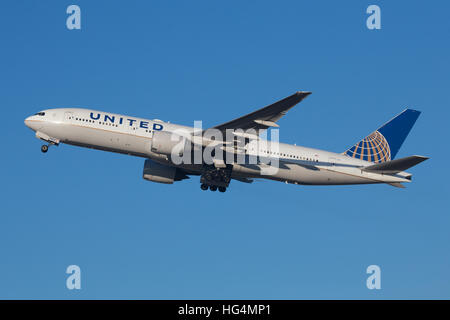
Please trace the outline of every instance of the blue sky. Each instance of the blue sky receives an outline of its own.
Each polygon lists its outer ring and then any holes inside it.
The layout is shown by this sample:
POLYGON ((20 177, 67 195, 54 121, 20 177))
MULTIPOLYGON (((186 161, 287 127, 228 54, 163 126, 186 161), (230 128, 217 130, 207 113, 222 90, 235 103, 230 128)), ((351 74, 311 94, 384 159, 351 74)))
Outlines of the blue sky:
POLYGON ((0 18, 1 49, 0 100, 3 122, 0 245, 0 298, 61 298, 214 299, 237 298, 274 299, 335 298, 339 299, 450 298, 450 222, 447 160, 450 155, 448 141, 450 55, 448 1, 436 1, 429 5, 416 1, 209 1, 1 1, 0 18), (23 123, 25 117, 42 109, 54 107, 84 107, 148 118, 157 118, 187 125, 202 119, 206 127, 230 120, 294 93, 297 89, 314 92, 279 122, 281 141, 342 152, 408 106, 423 112, 397 156, 426 155, 432 158, 409 171, 415 175, 406 190, 383 185, 328 187, 295 186, 272 182, 257 182, 251 185, 233 181, 226 194, 200 191, 198 177, 167 186, 142 180, 143 159, 62 145, 42 155, 39 142, 23 123), (65 287, 67 265, 80 265, 83 289, 70 291, 65 287), (81 7, 82 29, 70 31, 66 28, 66 7, 73 3, 81 7), (381 290, 366 289, 366 267, 373 264, 381 266, 381 290), (366 29, 367 5, 380 5, 382 30, 366 29))

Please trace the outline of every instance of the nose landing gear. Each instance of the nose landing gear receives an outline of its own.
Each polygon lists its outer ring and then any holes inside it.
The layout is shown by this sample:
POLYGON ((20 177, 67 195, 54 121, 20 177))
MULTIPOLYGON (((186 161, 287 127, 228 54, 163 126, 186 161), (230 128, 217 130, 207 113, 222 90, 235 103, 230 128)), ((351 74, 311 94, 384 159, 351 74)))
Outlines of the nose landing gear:
POLYGON ((45 142, 49 144, 43 145, 42 144, 41 149, 42 153, 46 153, 48 150, 50 146, 54 145, 58 146, 60 142, 60 140, 56 138, 53 138, 42 132, 38 131, 36 131, 36 137, 45 142))
POLYGON ((41 146, 41 152, 43 153, 47 153, 49 149, 49 147, 54 145, 58 146, 58 143, 48 142, 50 143, 41 146))

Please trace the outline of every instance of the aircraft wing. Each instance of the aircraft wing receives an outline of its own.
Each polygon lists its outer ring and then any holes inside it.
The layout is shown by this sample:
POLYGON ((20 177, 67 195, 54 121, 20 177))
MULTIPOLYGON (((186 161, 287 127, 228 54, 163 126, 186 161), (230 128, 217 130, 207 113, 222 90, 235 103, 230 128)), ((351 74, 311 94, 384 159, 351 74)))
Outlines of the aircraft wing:
POLYGON ((218 129, 224 133, 228 129, 243 129, 241 130, 254 129, 259 134, 260 130, 264 130, 270 127, 277 127, 279 126, 275 123, 288 112, 287 111, 296 105, 312 92, 308 92, 298 91, 292 95, 270 105, 238 118, 214 127, 214 129, 218 129))

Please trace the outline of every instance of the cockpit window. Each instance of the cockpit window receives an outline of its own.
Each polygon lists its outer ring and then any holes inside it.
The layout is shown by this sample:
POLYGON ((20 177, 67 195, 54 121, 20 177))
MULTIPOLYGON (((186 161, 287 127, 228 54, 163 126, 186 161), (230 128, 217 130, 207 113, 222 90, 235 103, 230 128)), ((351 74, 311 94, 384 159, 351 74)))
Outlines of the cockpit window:
POLYGON ((45 112, 39 112, 34 115, 43 116, 45 115, 45 112))

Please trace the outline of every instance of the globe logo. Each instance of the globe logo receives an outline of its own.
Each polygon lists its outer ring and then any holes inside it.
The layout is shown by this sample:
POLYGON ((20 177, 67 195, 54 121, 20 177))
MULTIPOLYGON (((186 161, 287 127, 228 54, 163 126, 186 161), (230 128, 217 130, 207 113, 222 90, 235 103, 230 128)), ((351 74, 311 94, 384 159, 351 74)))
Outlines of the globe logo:
POLYGON ((389 145, 387 141, 383 135, 379 131, 375 131, 367 137, 362 140, 346 152, 348 156, 359 159, 376 163, 379 163, 391 160, 391 155, 389 145))

